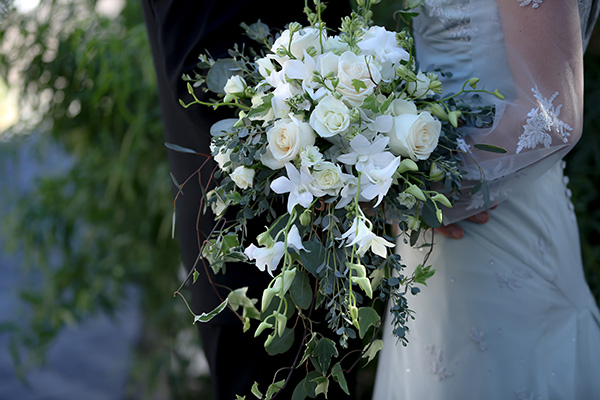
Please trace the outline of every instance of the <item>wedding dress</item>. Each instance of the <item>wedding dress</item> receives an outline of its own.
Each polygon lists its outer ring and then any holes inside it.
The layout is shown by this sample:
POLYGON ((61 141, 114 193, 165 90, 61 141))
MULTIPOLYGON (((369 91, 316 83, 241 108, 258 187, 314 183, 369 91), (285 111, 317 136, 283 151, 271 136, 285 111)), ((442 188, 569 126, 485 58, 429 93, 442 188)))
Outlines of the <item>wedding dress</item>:
MULTIPOLYGON (((466 79, 477 76, 489 91, 500 90, 506 100, 484 95, 483 102, 497 106, 494 126, 485 130, 471 130, 464 147, 471 150, 473 159, 465 164, 468 175, 465 187, 473 186, 482 170, 488 182, 491 204, 498 204, 486 225, 458 222, 467 233, 461 241, 434 236, 434 249, 428 261, 437 271, 419 295, 409 297, 409 305, 417 318, 409 323, 408 346, 404 347, 392 336, 389 322, 384 331, 384 349, 380 355, 374 395, 375 400, 499 399, 586 400, 600 399, 600 313, 584 279, 577 228, 561 159, 578 140, 582 127, 582 53, 597 15, 597 5, 590 0, 497 0, 426 0, 414 24, 418 60, 423 71, 436 68, 453 73, 443 79, 446 93, 458 91, 466 79), (498 154, 473 150, 474 143, 491 143, 505 148, 508 153, 498 154)), ((465 196, 446 216, 446 223, 458 221, 483 209, 482 191, 472 196, 465 196)), ((407 266, 422 263, 425 252, 399 244, 399 252, 407 266)))

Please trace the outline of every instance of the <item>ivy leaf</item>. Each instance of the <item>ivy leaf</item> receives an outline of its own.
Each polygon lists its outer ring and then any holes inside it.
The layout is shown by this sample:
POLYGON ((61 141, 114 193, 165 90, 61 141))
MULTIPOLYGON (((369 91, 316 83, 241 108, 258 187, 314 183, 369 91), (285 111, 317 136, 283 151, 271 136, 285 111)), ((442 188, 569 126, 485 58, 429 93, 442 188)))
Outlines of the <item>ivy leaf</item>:
POLYGON ((316 396, 320 394, 324 394, 326 399, 329 385, 329 379, 324 376, 320 376, 322 377, 318 377, 314 380, 317 385, 315 389, 315 396, 316 396))
POLYGON ((258 382, 254 382, 253 386, 252 384, 251 392, 253 395, 260 399, 263 397, 262 393, 258 388, 258 382))
POLYGON ((266 395, 265 400, 268 400, 272 398, 274 394, 275 394, 280 391, 283 387, 285 383, 285 379, 277 382, 273 383, 268 387, 266 395))
POLYGON ((370 307, 361 307, 358 314, 359 326, 359 335, 361 339, 364 337, 368 330, 371 326, 375 326, 375 327, 379 325, 381 319, 379 315, 376 310, 370 307))
POLYGON ((366 89, 367 87, 365 83, 361 80, 357 79, 352 79, 352 85, 357 93, 360 93, 361 88, 362 89, 366 89))
POLYGON ((321 338, 318 342, 314 350, 313 357, 312 355, 311 360, 315 368, 318 371, 324 374, 328 371, 333 356, 338 356, 338 352, 334 342, 330 339, 326 338, 321 338))
POLYGON ((195 315, 195 317, 193 323, 194 324, 197 322, 208 322, 211 320, 221 312, 222 312, 225 307, 226 307, 228 303, 229 302, 226 298, 223 302, 212 311, 208 313, 204 313, 200 315, 195 315))
POLYGON ((343 370, 341 366, 340 361, 333 366, 332 371, 332 375, 334 379, 339 385, 342 390, 347 394, 350 395, 350 394, 344 374, 343 370))
POLYGON ((297 306, 303 309, 308 309, 312 302, 313 295, 310 284, 309 276, 303 271, 299 271, 297 272, 290 290, 291 297, 297 306))
POLYGON ((311 338, 306 345, 303 357, 302 358, 298 365, 301 365, 305 363, 308 358, 312 355, 316 346, 318 339, 317 340, 317 335, 314 331, 311 338))
POLYGON ((199 276, 199 272, 196 270, 194 270, 193 275, 193 283, 197 283, 196 282, 199 276))
POLYGON ((367 364, 371 362, 376 356, 379 351, 383 348, 383 340, 379 339, 375 340, 367 347, 366 347, 364 351, 363 358, 367 358, 367 364))

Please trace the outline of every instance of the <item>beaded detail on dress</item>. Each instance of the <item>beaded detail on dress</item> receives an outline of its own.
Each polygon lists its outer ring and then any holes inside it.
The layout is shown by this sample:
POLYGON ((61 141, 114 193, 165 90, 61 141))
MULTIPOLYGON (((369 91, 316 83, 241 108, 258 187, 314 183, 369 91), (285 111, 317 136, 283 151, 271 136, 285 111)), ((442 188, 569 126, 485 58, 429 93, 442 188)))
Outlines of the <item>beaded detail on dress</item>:
POLYGON ((473 31, 470 21, 470 5, 469 1, 461 2, 442 0, 425 0, 424 9, 426 14, 430 17, 439 19, 445 29, 444 34, 453 39, 464 41, 470 41, 473 31))

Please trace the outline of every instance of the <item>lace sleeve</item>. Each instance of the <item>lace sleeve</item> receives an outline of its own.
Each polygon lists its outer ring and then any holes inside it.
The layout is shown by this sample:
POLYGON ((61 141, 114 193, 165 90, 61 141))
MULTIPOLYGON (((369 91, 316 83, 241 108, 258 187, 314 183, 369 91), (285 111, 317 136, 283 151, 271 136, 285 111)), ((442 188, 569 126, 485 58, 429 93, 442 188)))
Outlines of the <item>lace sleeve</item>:
MULTIPOLYGON (((580 24, 577 2, 564 0, 541 1, 531 0, 471 0, 471 15, 473 72, 491 91, 497 88, 507 97, 503 101, 489 97, 484 100, 496 105, 495 125, 490 129, 469 131, 465 143, 472 148, 473 143, 485 143, 500 146, 507 150, 505 155, 473 150, 465 162, 465 168, 468 172, 463 193, 468 193, 483 173, 488 184, 491 204, 497 204, 516 191, 525 189, 528 183, 540 176, 563 157, 581 137, 583 101, 583 55, 580 24)), ((483 191, 472 196, 465 194, 454 208, 446 213, 446 223, 457 221, 480 211, 484 208, 483 191)))

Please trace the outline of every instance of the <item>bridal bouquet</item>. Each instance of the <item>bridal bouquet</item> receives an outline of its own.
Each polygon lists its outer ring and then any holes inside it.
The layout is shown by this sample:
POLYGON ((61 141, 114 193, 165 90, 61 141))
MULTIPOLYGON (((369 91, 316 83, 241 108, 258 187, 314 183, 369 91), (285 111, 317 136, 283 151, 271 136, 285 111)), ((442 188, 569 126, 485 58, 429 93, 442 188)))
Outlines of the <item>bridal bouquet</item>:
MULTIPOLYGON (((426 229, 441 226, 443 207, 450 207, 462 184, 459 163, 470 150, 457 128, 465 124, 484 126, 491 121, 492 107, 473 108, 456 97, 465 93, 489 92, 478 88, 476 77, 465 83, 462 91, 444 98, 437 74, 419 71, 413 55, 413 40, 406 32, 395 33, 370 23, 370 10, 360 0, 357 11, 343 20, 339 32, 333 33, 321 20, 322 4, 315 0, 315 10, 307 10, 309 26, 291 23, 273 39, 269 28, 260 22, 245 27, 248 35, 265 46, 263 50, 250 56, 239 46, 230 51, 231 58, 216 61, 208 56, 200 56, 200 66, 209 73, 185 77, 193 102, 183 103, 236 108, 235 118, 220 121, 212 127, 212 154, 219 167, 213 172, 217 185, 206 193, 205 200, 220 223, 203 246, 202 255, 216 273, 226 273, 225 264, 231 261, 248 261, 273 278, 259 300, 247 298, 245 287, 233 290, 223 304, 209 313, 195 316, 195 321, 207 321, 227 306, 240 314, 246 331, 252 328, 255 336, 263 336, 265 349, 272 355, 291 350, 299 326, 305 328, 297 364, 308 373, 294 394, 301 398, 327 392, 331 378, 347 391, 344 373, 360 357, 370 361, 383 346, 377 335, 382 319, 382 303, 388 301, 395 336, 406 345, 407 322, 413 317, 406 298, 435 273, 425 261, 407 273, 400 257, 392 251, 397 239, 415 245, 426 229), (352 340, 363 340, 365 350, 343 367, 339 352, 352 340), (259 218, 266 229, 256 237, 247 237, 247 226, 259 218), (200 101, 194 91, 198 86, 214 93, 214 100, 200 101), (312 310, 323 309, 324 320, 313 321, 312 310), (224 214, 233 208, 235 217, 225 221, 224 214), (316 326, 327 326, 328 332, 318 331, 316 326)), ((259 398, 271 399, 286 382, 286 377, 277 377, 265 392, 256 385, 252 392, 259 398)), ((173 150, 194 152, 173 144, 166 144, 173 150)))

